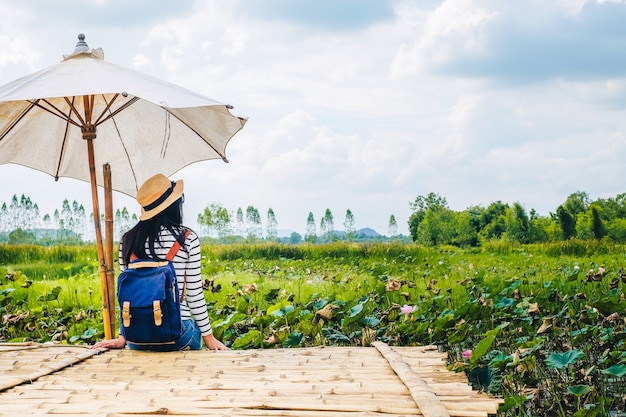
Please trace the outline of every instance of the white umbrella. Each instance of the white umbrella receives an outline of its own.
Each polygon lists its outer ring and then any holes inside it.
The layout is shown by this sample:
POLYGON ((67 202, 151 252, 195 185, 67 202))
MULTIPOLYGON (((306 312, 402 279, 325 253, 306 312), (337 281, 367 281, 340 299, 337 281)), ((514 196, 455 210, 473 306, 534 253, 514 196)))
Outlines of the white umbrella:
MULTIPOLYGON (((230 107, 183 88, 147 75, 103 61, 102 49, 89 50, 81 37, 75 53, 64 58, 61 63, 16 80, 0 88, 0 163, 14 163, 43 171, 55 177, 68 177, 91 182, 89 170, 85 157, 87 148, 84 139, 96 134, 98 139, 93 141, 95 162, 97 166, 109 162, 113 171, 112 189, 134 197, 139 186, 149 177, 159 172, 168 176, 193 162, 218 158, 226 160, 225 149, 230 139, 244 126, 245 119, 230 114, 230 107)), ((103 185, 102 175, 99 171, 96 175, 98 185, 103 185)))
MULTIPOLYGON (((65 57, 61 63, 26 76, 0 87, 0 164, 7 163, 19 164, 48 173, 56 178, 68 177, 91 182, 97 245, 101 264, 101 277, 105 272, 112 276, 112 261, 106 262, 101 238, 97 186, 105 186, 105 195, 109 188, 134 197, 139 186, 148 178, 159 172, 169 176, 193 162, 219 158, 226 162, 225 149, 230 139, 244 126, 246 119, 230 114, 231 106, 220 103, 189 90, 141 73, 106 62, 102 49, 89 50, 81 33, 74 53, 65 57), (106 170, 96 172, 95 166, 108 166, 113 175, 106 177, 106 170)), ((116 317, 109 307, 114 298, 103 289, 103 311, 105 318, 105 336, 109 337, 106 316, 116 317)))

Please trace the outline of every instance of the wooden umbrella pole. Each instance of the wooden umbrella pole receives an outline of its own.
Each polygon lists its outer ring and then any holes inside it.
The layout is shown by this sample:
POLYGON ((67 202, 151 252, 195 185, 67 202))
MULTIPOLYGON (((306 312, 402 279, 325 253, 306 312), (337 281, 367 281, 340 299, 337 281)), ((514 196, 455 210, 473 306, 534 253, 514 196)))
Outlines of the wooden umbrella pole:
POLYGON ((107 278, 106 273, 107 269, 102 238, 97 185, 95 175, 95 160, 92 139, 87 139, 87 143, 89 160, 89 165, 91 181, 92 197, 94 221, 95 233, 95 237, 99 262, 99 271, 101 283, 102 299, 103 308, 102 312, 104 324, 105 339, 112 339, 111 325, 110 320, 110 312, 107 278))
POLYGON ((83 138, 87 143, 88 157, 92 198, 95 233, 95 238, 99 262, 99 272, 101 284, 103 311, 102 311, 104 326, 105 339, 112 339, 111 325, 110 320, 110 310, 106 272, 107 268, 104 253, 100 220, 99 204, 95 166, 95 161, 93 141, 96 137, 96 126, 91 124, 91 118, 92 102, 89 96, 83 96, 85 115, 84 124, 82 128, 82 134, 83 138))
POLYGON ((105 244, 107 288, 110 322, 111 332, 114 336, 115 332, 116 315, 115 308, 116 299, 115 301, 114 269, 114 254, 113 250, 114 236, 113 201, 112 200, 112 185, 111 166, 107 163, 103 165, 104 185, 105 215, 105 244))

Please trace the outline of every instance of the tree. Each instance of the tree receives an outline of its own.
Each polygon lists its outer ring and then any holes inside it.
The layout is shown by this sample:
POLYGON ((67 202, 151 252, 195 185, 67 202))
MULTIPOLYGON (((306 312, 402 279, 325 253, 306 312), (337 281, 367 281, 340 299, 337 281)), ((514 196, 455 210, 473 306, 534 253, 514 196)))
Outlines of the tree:
POLYGON ((52 219, 50 215, 49 214, 45 214, 42 219, 42 227, 46 229, 52 228, 52 219))
POLYGON ((528 239, 530 243, 537 243, 546 242, 551 239, 550 232, 556 229, 556 222, 550 217, 544 217, 538 216, 536 211, 532 208, 530 212, 529 225, 529 234, 528 239))
POLYGON ((333 240, 334 226, 334 221, 332 213, 328 207, 325 212, 324 216, 321 220, 320 227, 320 232, 323 237, 325 241, 329 242, 333 240))
POLYGON ((522 243, 528 243, 529 219, 523 206, 519 203, 515 202, 512 207, 506 210, 505 224, 506 226, 506 236, 510 239, 522 243))
POLYGON ((420 196, 416 197, 415 202, 409 203, 410 207, 413 211, 408 220, 409 230, 413 241, 418 241, 418 229, 420 224, 424 219, 428 211, 434 211, 442 209, 448 209, 448 205, 446 199, 432 192, 425 196, 420 196))
POLYGON ((398 235, 398 227, 397 222, 395 217, 392 213, 389 218, 388 227, 388 236, 390 237, 394 237, 398 235))
POLYGON ((488 240, 499 239, 506 231, 506 213, 509 207, 508 204, 505 204, 500 201, 496 201, 491 203, 485 210, 480 213, 478 222, 479 226, 479 234, 483 239, 488 240))
POLYGON ((88 225, 86 213, 83 205, 74 200, 72 203, 72 215, 74 227, 73 232, 80 236, 84 238, 86 236, 88 225))
POLYGON ((258 209, 252 206, 248 206, 246 210, 246 229, 248 238, 262 238, 262 231, 261 218, 258 209))
POLYGON ((571 216, 575 219, 578 214, 583 213, 587 211, 589 207, 589 197, 587 193, 581 191, 577 191, 577 192, 570 194, 567 198, 563 206, 571 216))
POLYGON ((427 245, 435 246, 443 244, 451 244, 456 236, 454 215, 456 214, 448 208, 437 207, 426 210, 424 218, 419 224, 417 232, 417 242, 427 245))
POLYGON ((594 202, 589 207, 587 212, 578 213, 576 220, 576 237, 580 239, 590 240, 594 239, 599 240, 608 234, 604 223, 602 209, 600 205, 594 202))
POLYGON ((20 226, 25 230, 30 230, 39 226, 39 209, 37 205, 32 202, 30 198, 22 194, 20 201, 19 209, 20 213, 20 226))
MULTIPOLYGON (((87 240, 87 231, 88 233, 86 214, 83 206, 78 203, 74 200, 70 205, 69 199, 64 199, 62 205, 61 211, 55 210, 54 217, 54 221, 58 230, 58 237, 65 240, 69 239, 76 240, 87 240)), ((102 217, 102 222, 104 222, 104 218, 102 217)))
POLYGON ((454 224, 454 235, 451 243, 456 246, 464 247, 469 246, 477 246, 479 242, 477 230, 474 224, 474 218, 471 212, 467 210, 456 214, 453 218, 454 224))
POLYGON ((245 224, 243 211, 240 206, 237 210, 236 215, 236 234, 239 236, 244 236, 245 226, 245 224))
POLYGON ((8 244, 31 244, 35 243, 36 239, 35 235, 31 232, 27 232, 20 228, 18 228, 9 233, 8 239, 8 244))
POLYGON ((10 224, 9 213, 7 204, 4 201, 0 210, 0 232, 4 233, 8 233, 12 230, 10 224))
POLYGON ((353 214, 350 209, 347 209, 344 222, 344 227, 346 239, 347 241, 351 241, 354 240, 355 234, 356 236, 355 225, 355 220, 353 214))
POLYGON ((619 218, 614 220, 607 226, 607 235, 613 240, 617 242, 626 242, 626 219, 619 218))
POLYGON ((68 199, 63 199, 62 206, 60 214, 60 225, 59 223, 60 229, 72 230, 74 223, 72 216, 72 211, 68 199))
POLYGON ((575 227, 576 231, 575 238, 583 240, 590 240, 594 239, 592 228, 592 222, 591 215, 590 211, 579 213, 575 218, 576 225, 575 227))
POLYGON ((8 206, 4 202, 0 211, 0 231, 8 233, 19 228, 23 230, 30 230, 40 226, 40 215, 38 206, 32 202, 31 198, 22 194, 19 200, 16 195, 13 195, 10 205, 8 206))
POLYGON ((133 213, 131 217, 131 215, 126 207, 121 208, 123 209, 117 209, 115 213, 114 219, 115 231, 115 239, 120 240, 122 236, 136 224, 138 220, 137 215, 133 213))
POLYGON ((291 244, 298 244, 302 242, 302 237, 299 233, 295 232, 290 233, 289 242, 291 244))
POLYGON ((227 209, 219 203, 212 203, 203 210, 202 212, 198 214, 197 221, 202 228, 204 234, 211 236, 213 232, 220 239, 227 237, 230 233, 230 228, 231 216, 227 209))
POLYGON ((315 222, 313 213, 309 212, 307 219, 305 238, 305 241, 311 243, 315 243, 317 240, 317 235, 315 222))
POLYGON ((576 235, 576 221, 574 217, 568 211, 562 204, 557 209, 557 213, 556 213, 563 235, 563 239, 568 240, 572 238, 576 235))
POLYGON ((603 221, 601 217, 602 213, 602 210, 600 206, 596 204, 592 204, 590 207, 592 220, 592 231, 595 239, 599 240, 603 238, 607 233, 606 228, 603 221))
POLYGON ((602 210, 604 218, 608 220, 619 219, 626 219, 626 193, 622 193, 613 198, 609 198, 605 200, 601 199, 596 200, 594 203, 600 206, 602 210))
POLYGON ((276 219, 275 214, 272 208, 269 208, 267 213, 266 236, 266 240, 276 240, 278 236, 277 231, 277 224, 278 224, 276 219))
POLYGON ((21 221, 20 216, 19 203, 17 197, 17 195, 13 195, 11 202, 9 206, 9 231, 15 230, 20 227, 21 221))

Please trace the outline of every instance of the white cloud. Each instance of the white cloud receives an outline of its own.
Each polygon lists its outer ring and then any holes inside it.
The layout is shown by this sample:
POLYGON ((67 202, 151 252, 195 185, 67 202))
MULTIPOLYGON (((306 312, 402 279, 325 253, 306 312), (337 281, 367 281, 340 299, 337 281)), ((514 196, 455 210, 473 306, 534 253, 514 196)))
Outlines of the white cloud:
MULTIPOLYGON (((5 81, 55 63, 75 46, 77 32, 86 31, 90 47, 104 47, 107 59, 158 76, 235 106, 235 113, 250 117, 245 129, 234 137, 227 150, 229 164, 213 161, 191 165, 173 177, 185 179, 188 218, 214 200, 232 210, 254 204, 262 213, 272 207, 281 227, 304 231, 309 210, 320 220, 326 208, 331 209, 339 226, 347 208, 353 210, 358 227, 370 226, 384 233, 391 213, 405 233, 410 200, 437 191, 457 210, 501 200, 508 203, 518 201, 547 215, 573 192, 583 190, 594 196, 610 196, 623 192, 626 119, 625 3, 577 0, 506 2, 498 0, 392 1, 364 2, 356 14, 345 13, 330 23, 319 18, 334 5, 322 3, 320 14, 307 14, 305 4, 273 0, 274 10, 261 1, 195 1, 178 10, 161 3, 127 29, 114 17, 135 11, 123 2, 90 3, 63 13, 58 24, 43 12, 47 2, 18 3, 0 0, 10 19, 0 29, 0 76, 5 81), (94 16, 87 29, 84 18, 97 6, 103 8, 103 17, 94 16)), ((42 187, 51 178, 0 166, 0 201, 7 201, 13 193, 28 192, 34 200, 54 200, 59 194, 86 195, 82 202, 88 206, 88 188, 69 182, 42 187)), ((132 207, 132 200, 119 200, 132 207)))
POLYGON ((153 65, 150 59, 150 58, 145 55, 141 54, 136 54, 133 60, 133 68, 140 71, 144 71, 149 70, 153 68, 153 65))
POLYGON ((622 29, 622 24, 626 15, 626 3, 604 3, 590 0, 583 3, 577 2, 504 2, 493 0, 446 0, 428 16, 424 24, 416 33, 411 43, 404 44, 399 50, 396 59, 396 71, 402 69, 409 74, 430 73, 453 77, 471 77, 487 79, 532 82, 545 79, 562 78, 578 79, 602 75, 626 75, 626 60, 621 52, 626 44, 626 37, 622 29))

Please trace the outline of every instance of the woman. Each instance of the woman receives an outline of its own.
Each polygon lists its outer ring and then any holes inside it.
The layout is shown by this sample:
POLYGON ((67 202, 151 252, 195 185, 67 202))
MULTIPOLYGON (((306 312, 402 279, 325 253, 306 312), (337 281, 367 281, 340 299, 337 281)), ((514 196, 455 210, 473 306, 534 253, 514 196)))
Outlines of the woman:
POLYGON ((99 341, 92 348, 123 348, 128 344, 129 348, 139 350, 165 350, 202 349, 202 340, 207 348, 213 350, 230 350, 223 343, 215 338, 212 331, 201 281, 200 260, 200 245, 198 236, 182 224, 182 206, 184 199, 184 185, 182 180, 175 182, 168 180, 163 174, 157 174, 146 181, 137 192, 137 200, 141 207, 140 221, 122 237, 119 250, 120 269, 125 269, 132 257, 164 260, 173 244, 178 241, 181 247, 172 261, 176 270, 179 290, 185 295, 181 304, 181 314, 183 321, 183 335, 174 345, 136 345, 126 341, 122 334, 116 339, 99 341))

